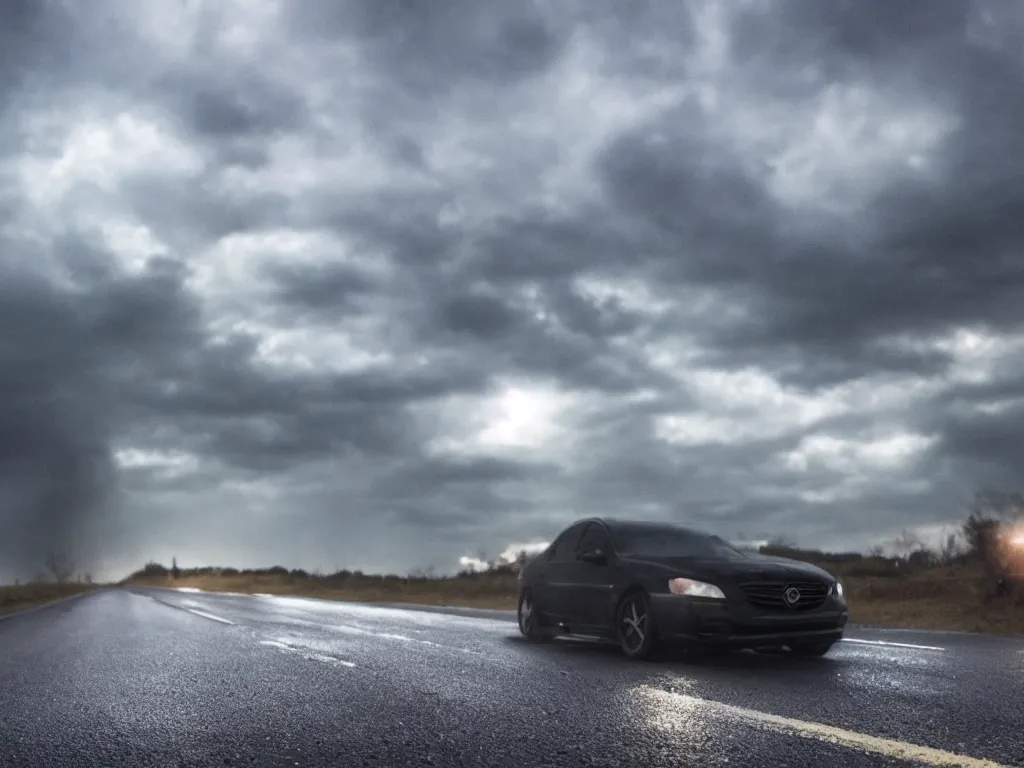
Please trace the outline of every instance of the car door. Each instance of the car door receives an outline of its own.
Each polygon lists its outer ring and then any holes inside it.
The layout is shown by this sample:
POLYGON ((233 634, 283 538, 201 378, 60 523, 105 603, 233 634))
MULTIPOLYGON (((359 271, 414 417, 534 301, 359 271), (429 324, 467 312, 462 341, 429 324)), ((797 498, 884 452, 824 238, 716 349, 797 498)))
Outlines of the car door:
POLYGON ((604 525, 598 522, 589 522, 577 545, 575 561, 565 589, 565 599, 568 603, 566 623, 576 630, 606 630, 612 619, 611 596, 613 589, 613 563, 609 537, 604 525), (588 553, 602 553, 606 559, 602 562, 592 562, 584 559, 588 553))
POLYGON ((567 529, 556 539, 549 558, 545 564, 543 574, 543 586, 539 589, 535 597, 538 607, 547 619, 555 623, 567 623, 571 604, 570 592, 573 582, 576 577, 577 553, 577 546, 587 524, 583 522, 574 525, 567 529))

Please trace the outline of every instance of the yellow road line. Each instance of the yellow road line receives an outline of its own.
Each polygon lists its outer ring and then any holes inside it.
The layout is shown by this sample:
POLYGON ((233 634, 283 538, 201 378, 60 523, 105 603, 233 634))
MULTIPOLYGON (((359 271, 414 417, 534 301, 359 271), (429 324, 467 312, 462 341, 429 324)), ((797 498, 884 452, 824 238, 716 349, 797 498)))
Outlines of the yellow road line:
POLYGON ((874 736, 827 725, 780 716, 714 701, 648 687, 643 687, 644 695, 673 707, 682 705, 696 710, 720 715, 749 724, 789 735, 815 740, 888 757, 918 762, 928 766, 970 768, 1012 768, 986 759, 970 757, 920 745, 874 736))

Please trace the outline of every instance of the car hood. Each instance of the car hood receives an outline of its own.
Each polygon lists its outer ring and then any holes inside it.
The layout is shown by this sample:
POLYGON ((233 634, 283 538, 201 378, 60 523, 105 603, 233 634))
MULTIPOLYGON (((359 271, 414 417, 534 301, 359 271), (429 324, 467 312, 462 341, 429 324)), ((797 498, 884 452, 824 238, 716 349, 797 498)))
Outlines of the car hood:
POLYGON ((831 581, 835 578, 826 571, 809 563, 780 557, 750 554, 745 556, 697 558, 687 557, 623 557, 621 562, 658 570, 677 576, 699 579, 723 579, 741 581, 772 581, 811 578, 831 581))

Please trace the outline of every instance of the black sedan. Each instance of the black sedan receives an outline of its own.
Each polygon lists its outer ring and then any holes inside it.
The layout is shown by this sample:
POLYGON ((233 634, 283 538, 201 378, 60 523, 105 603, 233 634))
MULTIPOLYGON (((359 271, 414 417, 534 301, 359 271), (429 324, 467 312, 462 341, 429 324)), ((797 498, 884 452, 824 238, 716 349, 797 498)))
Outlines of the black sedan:
POLYGON ((842 637, 848 613, 842 585, 828 572, 805 562, 742 552, 719 537, 673 525, 587 518, 567 527, 544 552, 529 563, 520 574, 518 620, 521 633, 529 640, 541 640, 560 634, 603 638, 617 642, 628 657, 645 658, 660 641, 714 649, 786 650, 799 655, 822 656, 842 637))

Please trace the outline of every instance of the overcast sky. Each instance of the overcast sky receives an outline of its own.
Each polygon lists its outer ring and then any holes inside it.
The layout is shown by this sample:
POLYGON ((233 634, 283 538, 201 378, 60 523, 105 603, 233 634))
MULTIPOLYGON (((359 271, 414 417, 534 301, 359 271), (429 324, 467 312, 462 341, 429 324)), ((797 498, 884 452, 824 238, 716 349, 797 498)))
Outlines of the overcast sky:
POLYGON ((573 518, 595 514, 677 520, 746 539, 783 535, 802 544, 849 550, 891 538, 904 526, 932 531, 960 519, 975 488, 1024 486, 1024 22, 1017 2, 620 2, 161 0, 147 3, 7 0, 0 16, 0 580, 29 577, 55 548, 101 577, 119 576, 147 561, 406 571, 547 539, 573 518))

